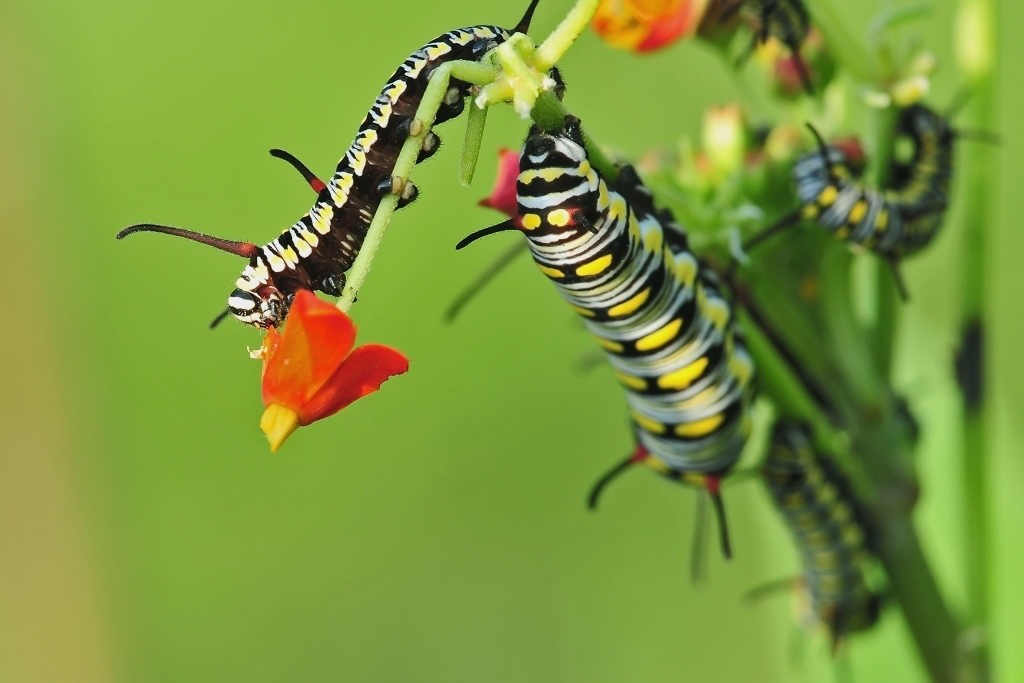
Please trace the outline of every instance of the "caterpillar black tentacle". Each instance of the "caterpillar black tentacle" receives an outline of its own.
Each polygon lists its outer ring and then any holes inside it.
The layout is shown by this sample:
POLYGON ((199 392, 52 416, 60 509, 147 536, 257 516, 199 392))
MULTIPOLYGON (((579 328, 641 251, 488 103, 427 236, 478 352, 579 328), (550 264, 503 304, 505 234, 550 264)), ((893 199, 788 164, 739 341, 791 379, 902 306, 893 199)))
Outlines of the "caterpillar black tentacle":
MULTIPOLYGON (((637 448, 627 462, 621 463, 593 487, 590 498, 594 505, 605 485, 632 465, 641 463, 672 479, 706 488, 714 496, 719 496, 719 482, 738 459, 751 427, 750 409, 753 397, 753 366, 728 306, 710 277, 686 246, 685 233, 666 213, 655 209, 651 194, 630 169, 623 169, 612 187, 589 164, 578 119, 567 117, 562 131, 550 133, 534 129, 522 149, 517 187, 517 227, 524 232, 536 265, 550 279, 597 340, 626 391, 637 448)), ((722 550, 730 550, 722 514, 722 550)))
POLYGON ((327 189, 327 185, 296 157, 285 150, 275 148, 268 151, 272 156, 283 160, 290 164, 295 170, 299 172, 317 195, 327 189))
MULTIPOLYGON (((263 329, 281 324, 297 291, 307 288, 338 296, 345 284, 345 273, 354 261, 382 197, 390 193, 399 196, 399 209, 415 200, 419 192, 413 183, 396 183, 391 176, 401 148, 408 136, 420 134, 422 123, 413 119, 432 72, 443 63, 456 60, 480 60, 489 50, 510 38, 513 33, 526 33, 539 0, 533 0, 520 21, 513 30, 491 25, 479 25, 447 32, 411 54, 394 73, 376 99, 330 181, 324 184, 288 153, 271 153, 291 163, 319 194, 314 207, 278 237, 263 246, 215 238, 179 228, 142 224, 118 232, 118 239, 140 231, 161 232, 198 241, 249 259, 228 300, 229 311, 240 321, 263 329)), ((435 120, 437 124, 458 116, 463 110, 471 85, 453 78, 435 120)), ((424 137, 418 160, 429 158, 440 147, 440 138, 430 130, 424 137)))
POLYGON ((782 420, 774 428, 768 456, 762 467, 762 475, 773 499, 781 511, 799 549, 803 563, 802 583, 808 594, 813 620, 828 629, 834 650, 846 635, 871 628, 879 618, 883 597, 870 587, 864 570, 872 556, 870 526, 848 483, 830 461, 813 451, 808 428, 798 423, 782 420))

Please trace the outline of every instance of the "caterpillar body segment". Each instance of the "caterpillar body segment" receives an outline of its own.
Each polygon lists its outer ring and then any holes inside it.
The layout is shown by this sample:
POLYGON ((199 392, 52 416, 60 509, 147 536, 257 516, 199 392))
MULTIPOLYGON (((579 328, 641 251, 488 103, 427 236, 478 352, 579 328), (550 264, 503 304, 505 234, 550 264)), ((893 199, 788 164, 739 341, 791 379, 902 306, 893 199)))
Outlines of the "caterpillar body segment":
POLYGON ((873 555, 870 549, 870 532, 863 513, 846 480, 832 463, 814 451, 808 430, 804 425, 781 419, 774 428, 768 455, 760 473, 793 538, 801 556, 803 571, 799 584, 807 596, 809 622, 826 628, 835 649, 846 635, 871 628, 878 621, 883 600, 881 594, 871 588, 864 572, 873 555))
MULTIPOLYGON (((734 323, 731 307, 686 244, 685 234, 668 213, 655 208, 651 194, 631 168, 623 168, 614 185, 609 185, 588 161, 577 119, 566 117, 564 130, 554 133, 532 131, 521 152, 517 189, 518 214, 504 227, 522 230, 537 268, 548 277, 598 342, 624 389, 637 445, 634 453, 598 482, 591 494, 592 507, 605 484, 633 464, 644 464, 668 477, 708 489, 724 522, 718 484, 738 459, 749 434, 754 387, 754 366, 734 323)), ((728 551, 728 540, 722 525, 723 550, 728 551)))
MULTIPOLYGON (((190 231, 147 224, 134 225, 118 233, 118 239, 137 231, 162 232, 184 237, 248 258, 248 265, 244 268, 228 301, 228 309, 239 321, 261 328, 275 327, 285 320, 292 299, 300 289, 318 290, 333 296, 340 295, 345 283, 345 272, 352 266, 382 198, 390 193, 399 195, 399 208, 414 201, 418 191, 412 183, 395 183, 392 174, 400 151, 408 136, 418 134, 414 117, 433 71, 444 63, 457 60, 477 61, 516 32, 526 32, 538 0, 533 0, 519 24, 512 30, 492 25, 478 25, 446 32, 412 53, 398 68, 376 98, 331 178, 325 184, 289 154, 276 150, 271 153, 292 163, 318 193, 316 202, 306 214, 270 242, 260 246, 219 239, 190 231)), ((440 123, 458 116, 463 110, 471 85, 453 78, 434 122, 440 123)), ((441 140, 430 130, 425 134, 418 161, 428 158, 438 149, 441 140)))

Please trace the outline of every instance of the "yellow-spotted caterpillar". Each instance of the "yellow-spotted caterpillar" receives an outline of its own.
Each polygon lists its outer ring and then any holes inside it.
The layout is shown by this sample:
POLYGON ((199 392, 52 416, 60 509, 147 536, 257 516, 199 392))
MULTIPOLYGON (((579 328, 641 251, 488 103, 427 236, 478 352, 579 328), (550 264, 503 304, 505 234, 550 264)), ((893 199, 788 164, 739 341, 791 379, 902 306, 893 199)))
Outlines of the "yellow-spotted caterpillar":
MULTIPOLYGON (((374 102, 330 181, 324 184, 306 170, 304 174, 319 197, 311 210, 276 238, 261 247, 253 243, 222 239, 174 227, 149 224, 133 225, 117 234, 118 239, 139 231, 160 232, 190 239, 249 259, 228 300, 228 311, 242 322, 262 328, 277 326, 284 320, 293 297, 301 289, 317 290, 335 296, 341 295, 346 271, 351 267, 382 198, 389 193, 399 195, 399 208, 416 199, 417 187, 391 175, 401 147, 409 135, 420 135, 414 115, 433 71, 442 64, 454 60, 478 60, 513 34, 527 31, 538 0, 533 0, 520 22, 511 30, 487 24, 448 31, 411 54, 394 73, 374 102)), ((438 124, 461 114, 471 85, 453 78, 435 119, 438 124)), ((441 140, 431 130, 424 135, 418 161, 433 155, 441 140)))
POLYGON ((721 480, 739 459, 751 427, 754 369, 729 306, 712 277, 689 249, 685 233, 669 212, 655 208, 652 196, 631 167, 622 167, 611 186, 589 163, 578 119, 567 117, 561 132, 532 131, 521 152, 517 189, 518 216, 506 222, 478 231, 460 242, 459 249, 482 236, 506 230, 521 230, 539 270, 548 277, 597 340, 625 391, 636 442, 635 452, 599 480, 591 492, 590 505, 594 507, 604 486, 631 465, 643 464, 672 479, 706 488, 716 505, 724 554, 730 553, 720 493, 721 480))

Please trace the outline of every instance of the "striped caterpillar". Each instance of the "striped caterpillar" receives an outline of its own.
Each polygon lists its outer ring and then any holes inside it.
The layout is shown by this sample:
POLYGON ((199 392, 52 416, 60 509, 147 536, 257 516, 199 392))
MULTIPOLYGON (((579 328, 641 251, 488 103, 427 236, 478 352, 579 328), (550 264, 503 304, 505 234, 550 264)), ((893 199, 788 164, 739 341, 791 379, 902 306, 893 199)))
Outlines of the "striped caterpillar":
POLYGON ((800 55, 802 47, 810 30, 810 19, 806 8, 800 0, 739 0, 727 7, 721 15, 720 21, 726 21, 739 12, 751 18, 756 27, 755 35, 750 47, 740 60, 745 60, 757 46, 766 43, 770 38, 774 38, 787 47, 792 53, 794 67, 807 92, 813 95, 814 91, 811 77, 806 64, 800 55))
MULTIPOLYGON (((447 32, 412 53, 389 79, 361 124, 357 134, 328 183, 323 183, 289 155, 281 156, 298 167, 318 195, 316 203, 304 216, 266 245, 222 239, 179 228, 152 224, 136 224, 117 233, 118 240, 135 232, 159 232, 193 240, 249 259, 228 300, 228 310, 214 321, 214 325, 230 312, 240 321, 263 329, 283 323, 293 297, 301 289, 317 290, 338 297, 345 284, 345 272, 351 267, 382 198, 388 194, 399 195, 399 208, 415 200, 417 187, 391 175, 402 145, 409 136, 422 134, 421 123, 413 118, 433 71, 443 63, 455 60, 477 60, 515 33, 526 33, 538 0, 533 0, 519 23, 511 31, 494 25, 479 25, 447 32)), ((463 110, 471 85, 453 78, 434 122, 440 123, 457 117, 463 110)), ((424 136, 418 162, 430 157, 438 148, 441 140, 430 130, 424 136)))
POLYGON ((882 596, 872 591, 865 578, 865 567, 871 555, 868 545, 868 533, 847 482, 829 461, 814 453, 806 427, 797 423, 779 420, 774 429, 768 456, 761 469, 761 474, 799 549, 804 569, 801 584, 808 598, 811 621, 826 627, 835 649, 846 635, 873 627, 880 615, 882 596))
POLYGON ((731 555, 719 484, 739 457, 750 431, 754 368, 727 305, 709 273, 688 248, 686 234, 667 211, 656 210, 650 193, 630 167, 623 167, 611 187, 588 162, 578 118, 566 117, 563 130, 552 134, 533 130, 522 148, 517 186, 518 215, 509 221, 475 232, 460 242, 458 249, 485 235, 507 230, 523 231, 537 267, 548 277, 598 341, 626 392, 636 443, 635 452, 602 477, 591 491, 590 505, 593 509, 604 486, 630 466, 642 463, 670 478, 705 488, 715 504, 724 555, 731 555))
POLYGON ((884 189, 872 188, 858 181, 847 156, 841 149, 827 146, 815 128, 809 126, 817 142, 818 149, 801 157, 792 171, 801 208, 783 217, 779 222, 748 241, 743 247, 749 249, 768 238, 805 220, 813 221, 839 239, 870 250, 886 259, 892 264, 901 292, 906 294, 897 270, 899 261, 929 245, 941 227, 948 203, 953 169, 953 147, 958 134, 949 124, 948 118, 923 105, 913 105, 901 110, 896 127, 896 135, 908 137, 913 143, 914 151, 910 161, 893 163, 891 188, 884 189))

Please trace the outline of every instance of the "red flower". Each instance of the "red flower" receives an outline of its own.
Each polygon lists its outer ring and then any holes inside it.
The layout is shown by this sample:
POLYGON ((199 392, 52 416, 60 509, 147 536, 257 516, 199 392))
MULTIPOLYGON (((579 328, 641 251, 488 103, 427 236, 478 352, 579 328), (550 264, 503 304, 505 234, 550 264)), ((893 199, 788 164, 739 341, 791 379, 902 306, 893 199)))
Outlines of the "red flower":
POLYGON ((613 46, 638 52, 648 52, 664 47, 677 40, 695 35, 701 20, 708 6, 710 0, 603 0, 592 22, 595 32, 613 46))
POLYGON ((495 184, 489 197, 480 201, 479 205, 498 210, 513 218, 518 214, 518 208, 516 194, 516 182, 519 172, 519 152, 505 148, 499 148, 500 157, 495 184))
POLYGON ((271 328, 265 337, 263 347, 262 398, 266 409, 260 423, 274 452, 297 428, 334 414, 356 400, 376 391, 386 379, 408 371, 408 359, 398 351, 386 346, 370 344, 353 349, 356 329, 350 318, 334 306, 320 300, 311 291, 303 290, 298 293, 291 307, 283 335, 271 328))

